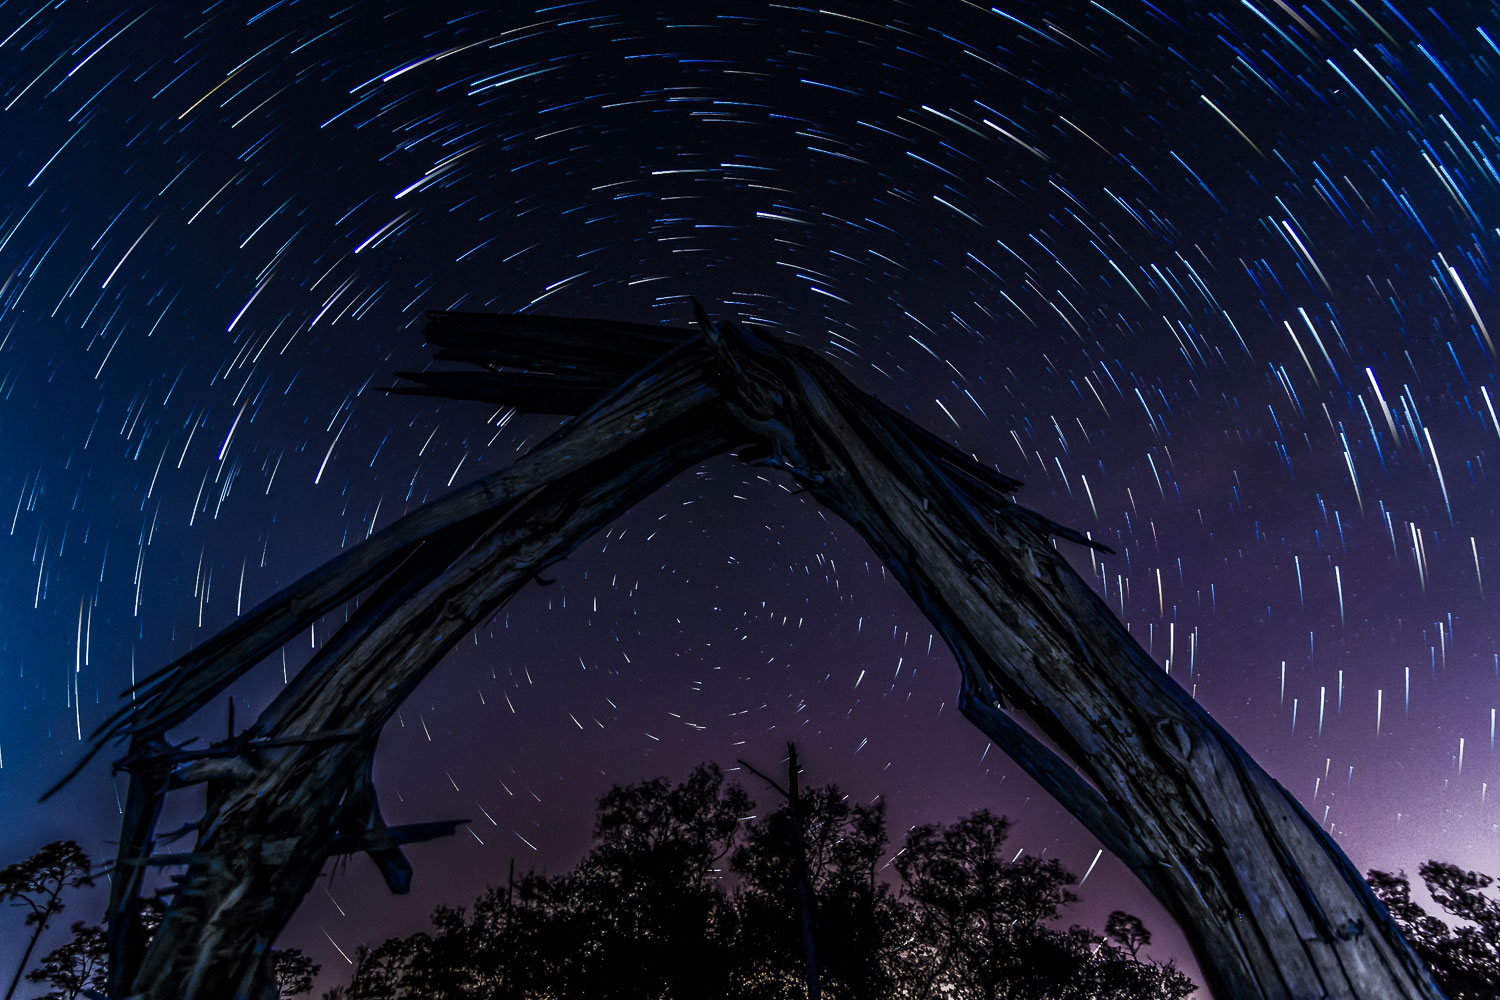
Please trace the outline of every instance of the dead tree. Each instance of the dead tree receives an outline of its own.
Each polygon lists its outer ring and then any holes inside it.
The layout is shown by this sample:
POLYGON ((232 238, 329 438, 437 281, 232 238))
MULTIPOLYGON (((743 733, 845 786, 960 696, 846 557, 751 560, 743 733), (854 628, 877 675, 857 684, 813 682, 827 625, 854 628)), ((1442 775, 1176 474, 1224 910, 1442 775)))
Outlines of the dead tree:
POLYGON ((440 360, 470 364, 473 370, 407 373, 410 392, 499 402, 574 417, 517 463, 409 515, 263 603, 218 635, 140 683, 131 701, 97 731, 93 748, 123 740, 131 781, 110 905, 112 996, 176 1000, 259 996, 267 987, 266 953, 331 854, 368 851, 397 892, 411 876, 398 845, 452 830, 458 821, 388 829, 380 818, 368 771, 383 722, 456 640, 495 613, 527 581, 677 473, 721 451, 785 471, 865 538, 953 650, 961 671, 962 712, 1083 822, 1178 918, 1215 996, 1272 1000, 1440 1000, 1441 994, 1356 870, 1318 823, 1156 664, 1056 550, 1052 538, 1095 544, 1012 501, 1018 482, 990 470, 859 389, 814 352, 699 314, 699 331, 544 317, 433 313, 426 333, 440 360), (249 730, 204 750, 173 748, 166 735, 271 652, 325 613, 362 594, 359 608, 249 730), (210 803, 186 855, 153 855, 155 823, 166 791, 209 781, 210 803), (133 923, 145 865, 182 865, 165 921, 143 953, 133 923), (1063 756, 1019 724, 1023 715, 1063 756))
POLYGON ((795 743, 788 742, 788 768, 787 787, 783 786, 742 759, 738 762, 764 781, 774 790, 786 799, 790 829, 794 890, 797 901, 808 1000, 820 1000, 820 965, 816 948, 814 891, 807 865, 803 818, 803 805, 799 792, 799 769, 795 743))

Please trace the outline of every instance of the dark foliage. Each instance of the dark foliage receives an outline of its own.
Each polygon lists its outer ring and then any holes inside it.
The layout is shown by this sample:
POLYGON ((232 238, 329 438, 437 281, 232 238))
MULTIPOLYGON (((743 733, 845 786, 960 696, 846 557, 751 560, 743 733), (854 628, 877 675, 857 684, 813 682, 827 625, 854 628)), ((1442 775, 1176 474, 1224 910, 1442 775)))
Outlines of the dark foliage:
POLYGON ((87 989, 102 992, 105 988, 108 950, 106 936, 102 928, 82 922, 74 922, 71 926, 73 937, 66 943, 44 956, 39 966, 25 976, 28 981, 47 984, 51 988, 37 1000, 75 1000, 87 989))
POLYGON ((1448 863, 1429 861, 1421 865, 1418 872, 1430 895, 1448 915, 1463 922, 1455 927, 1429 914, 1410 896, 1410 885, 1404 872, 1393 874, 1373 869, 1367 877, 1374 892, 1386 905, 1406 938, 1451 1000, 1500 1000, 1500 901, 1485 892, 1495 880, 1488 874, 1463 870, 1448 863))
MULTIPOLYGON (((9 898, 28 909, 25 923, 43 929, 47 921, 63 909, 61 890, 93 884, 92 868, 87 854, 73 841, 50 843, 29 859, 0 870, 0 899, 9 898)), ((76 920, 70 926, 72 937, 43 957, 36 968, 25 974, 25 980, 48 988, 33 1000, 78 1000, 82 997, 101 996, 107 985, 108 945, 104 928, 76 920)), ((283 1000, 310 993, 321 967, 297 948, 270 952, 279 996, 283 1000)), ((160 924, 166 908, 157 899, 146 899, 142 908, 142 927, 148 938, 160 924)), ((10 990, 15 990, 25 966, 25 956, 10 990)), ((40 934, 40 930, 30 939, 33 947, 40 934)))
MULTIPOLYGON (((895 984, 888 961, 898 951, 905 928, 892 888, 877 876, 885 846, 884 804, 850 805, 835 785, 807 790, 799 796, 805 855, 812 899, 822 990, 831 997, 889 997, 895 984)), ((732 864, 739 883, 731 898, 735 919, 733 997, 801 996, 805 977, 791 810, 784 806, 747 824, 732 864)))
POLYGON ((892 866, 888 859, 883 804, 851 804, 835 785, 802 791, 797 824, 787 806, 752 818, 749 797, 707 765, 676 787, 661 779, 614 789, 600 801, 595 845, 574 870, 558 876, 529 874, 483 894, 469 911, 439 907, 431 930, 360 951, 353 981, 326 994, 326 1000, 567 1000, 724 997, 733 1000, 789 1000, 808 996, 794 831, 800 828, 811 899, 821 995, 838 1000, 1047 998, 1051 1000, 1178 1000, 1194 992, 1191 981, 1171 966, 1148 961, 1140 953, 1151 935, 1137 918, 1118 912, 1110 917, 1108 939, 1082 927, 1057 928, 1075 879, 1059 862, 1005 857, 1006 821, 982 811, 949 826, 924 826, 911 831, 892 866))
POLYGON ((76 842, 66 840, 47 843, 35 855, 0 870, 0 900, 25 910, 24 924, 33 929, 20 962, 5 994, 5 1000, 11 1000, 36 943, 52 919, 64 909, 62 894, 64 890, 93 884, 93 877, 89 857, 76 842))
MULTIPOLYGON (((1119 910, 1108 915, 1104 937, 1086 928, 1054 926, 1075 897, 1073 876, 1057 860, 1006 859, 1007 820, 982 810, 951 824, 913 827, 895 858, 887 861, 884 803, 851 804, 835 784, 801 792, 799 825, 786 807, 755 817, 747 794, 705 765, 676 787, 661 779, 613 789, 600 801, 593 848, 573 871, 554 877, 529 873, 480 895, 470 911, 440 906, 430 931, 360 949, 353 981, 325 993, 325 1000, 541 1000, 724 997, 730 1000, 790 1000, 807 996, 792 833, 800 825, 813 901, 822 993, 838 1000, 1001 1000, 1179 1000, 1194 993, 1193 982, 1172 967, 1142 957, 1152 935, 1139 918, 1119 910)), ((1451 1000, 1500 1000, 1500 900, 1489 892, 1494 877, 1430 860, 1418 869, 1429 894, 1456 924, 1434 917, 1413 899, 1406 873, 1369 872, 1369 884, 1451 1000)), ((76 843, 61 840, 0 871, 0 899, 25 910, 24 925, 34 929, 14 990, 40 932, 63 908, 62 891, 94 882, 89 858, 76 843)), ((107 962, 104 932, 97 926, 75 921, 70 940, 52 951, 24 978, 49 988, 35 1000, 77 1000, 103 988, 107 962)), ((296 948, 272 952, 279 997, 308 994, 320 968, 296 948)), ((159 924, 163 907, 151 899, 144 917, 148 933, 159 924)))
POLYGON ((272 957, 278 997, 284 1000, 311 992, 315 978, 321 970, 321 966, 314 962, 299 949, 291 948, 283 950, 273 950, 272 957))

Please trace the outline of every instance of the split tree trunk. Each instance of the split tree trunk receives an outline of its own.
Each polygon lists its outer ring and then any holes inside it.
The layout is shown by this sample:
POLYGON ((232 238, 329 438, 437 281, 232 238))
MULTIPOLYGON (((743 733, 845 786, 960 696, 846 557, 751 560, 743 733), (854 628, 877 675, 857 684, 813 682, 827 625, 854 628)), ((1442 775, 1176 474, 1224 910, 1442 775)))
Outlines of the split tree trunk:
POLYGON ((453 827, 386 828, 374 804, 367 768, 380 727, 445 652, 535 575, 677 472, 737 444, 754 440, 759 461, 785 470, 864 536, 953 650, 962 671, 963 713, 1078 817, 1176 916, 1215 995, 1228 1000, 1440 1000, 1440 993, 1353 866, 1319 825, 1155 663, 1055 550, 1049 535, 1094 544, 1008 499, 1017 482, 993 472, 861 391, 813 352, 708 320, 700 313, 701 332, 543 317, 435 314, 427 332, 441 359, 472 362, 485 372, 421 372, 416 393, 514 402, 527 409, 580 415, 515 465, 410 515, 301 580, 141 685, 138 699, 107 721, 95 740, 130 739, 132 781, 110 911, 113 946, 124 954, 142 866, 179 860, 188 870, 139 969, 127 968, 111 992, 168 1000, 255 996, 267 984, 264 955, 331 853, 367 850, 398 892, 409 874, 397 846, 453 827), (328 609, 374 587, 360 608, 249 731, 201 753, 169 750, 164 734, 328 609), (211 777, 215 791, 192 853, 172 859, 148 856, 164 792, 211 777), (1061 759, 1010 716, 1020 711, 1072 761, 1061 759))
POLYGON ((1237 1000, 1386 1000, 1442 996, 1373 893, 1327 833, 1148 655, 1049 542, 1035 516, 997 496, 985 498, 923 449, 884 405, 854 387, 819 356, 722 325, 709 333, 722 358, 726 403, 743 426, 757 433, 812 494, 862 534, 951 646, 963 672, 961 701, 965 714, 1039 780, 1136 874, 1176 917, 1215 996, 1237 1000), (1068 756, 1082 779, 1005 714, 1006 705, 1022 712, 1068 756))

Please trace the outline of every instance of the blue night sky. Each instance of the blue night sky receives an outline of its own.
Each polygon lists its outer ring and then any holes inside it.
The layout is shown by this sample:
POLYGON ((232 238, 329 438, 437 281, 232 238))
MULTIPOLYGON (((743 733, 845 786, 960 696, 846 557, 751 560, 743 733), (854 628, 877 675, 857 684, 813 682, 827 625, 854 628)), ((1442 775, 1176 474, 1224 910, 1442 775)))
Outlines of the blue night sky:
MULTIPOLYGON (((394 370, 424 365, 425 309, 524 311, 688 325, 691 297, 827 353, 852 380, 1026 485, 1020 501, 1115 548, 1071 558, 1160 662, 1330 829, 1358 866, 1414 869, 1430 857, 1500 874, 1494 710, 1500 705, 1500 526, 1489 471, 1500 451, 1495 252, 1500 246, 1499 7, 1397 0, 1106 0, 1083 3, 637 3, 589 0, 553 6, 288 2, 202 5, 8 0, 0 5, 0 808, 0 862, 66 835, 108 855, 124 786, 103 755, 57 798, 36 805, 128 686, 374 529, 513 458, 557 426, 557 419, 382 393, 394 370)), ((436 901, 466 902, 508 866, 568 868, 586 845, 594 800, 611 785, 743 758, 772 769, 794 738, 813 781, 888 800, 893 831, 987 806, 1018 821, 1012 844, 1086 870, 1099 846, 952 709, 959 676, 941 641, 853 533, 777 477, 723 458, 681 477, 525 591, 433 674, 384 733, 376 773, 391 823, 471 816, 456 838, 413 848, 414 893, 393 899, 361 856, 310 896, 285 936, 341 975, 355 946, 419 927, 436 901)), ((1082 888, 1084 921, 1122 905, 1147 917, 1163 958, 1182 949, 1145 893, 1108 857, 1082 888)), ((337 612, 233 689, 242 726, 339 625, 337 612)), ((223 735, 223 700, 173 739, 223 735)), ((192 819, 199 803, 184 795, 161 828, 192 819)), ((100 907, 81 898, 67 919, 97 919, 100 907)))

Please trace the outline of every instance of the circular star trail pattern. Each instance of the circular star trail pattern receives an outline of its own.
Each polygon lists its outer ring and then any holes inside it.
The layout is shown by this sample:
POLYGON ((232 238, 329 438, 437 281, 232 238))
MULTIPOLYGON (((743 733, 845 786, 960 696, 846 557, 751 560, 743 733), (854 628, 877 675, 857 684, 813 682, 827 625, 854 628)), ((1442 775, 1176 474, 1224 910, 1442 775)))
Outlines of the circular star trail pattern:
MULTIPOLYGON (((128 685, 335 553, 463 481, 503 466, 558 423, 491 407, 386 396, 391 370, 421 366, 424 309, 516 310, 686 325, 690 298, 827 353, 852 379, 987 463, 1027 481, 1020 500, 1107 543, 1115 555, 1070 557, 1145 645, 1339 839, 1358 865, 1413 869, 1429 856, 1495 872, 1500 545, 1488 468, 1500 453, 1494 338, 1500 333, 1492 254, 1500 244, 1500 129, 1489 106, 1500 66, 1500 9, 1479 3, 1109 0, 1084 3, 632 4, 591 0, 547 7, 303 2, 128 5, 12 0, 0 5, 0 537, 0 797, 13 817, 0 842, 10 860, 59 835, 108 852, 123 782, 99 762, 54 803, 33 805, 128 685)), ((507 864, 568 867, 586 844, 593 799, 611 784, 743 757, 770 769, 795 738, 813 780, 890 800, 894 831, 987 805, 1020 819, 1015 846, 1085 869, 1098 847, 952 711, 958 676, 940 641, 856 537, 783 479, 723 459, 684 476, 576 552, 456 650, 385 732, 377 769, 390 822, 471 816, 454 840, 413 849, 418 891, 392 901, 360 858, 310 897, 287 936, 337 967, 357 944, 415 928, 435 900, 466 901, 507 864)), ((233 690, 240 720, 252 717, 344 618, 335 613, 233 690)), ((1159 915, 1108 858, 1083 895, 1159 915)), ((218 738, 225 724, 217 708, 174 737, 218 738)), ((162 826, 196 815, 184 800, 162 826)))

